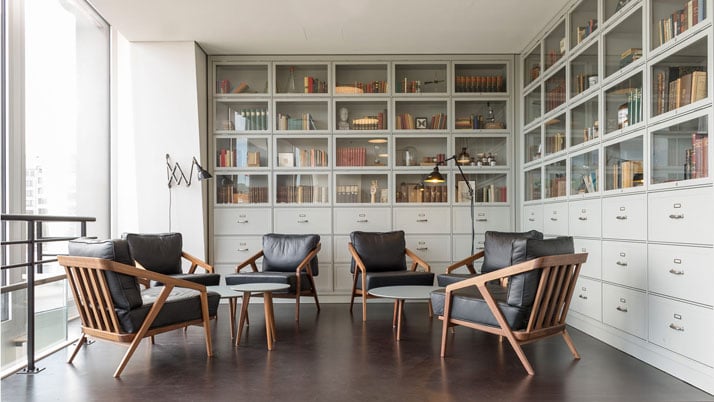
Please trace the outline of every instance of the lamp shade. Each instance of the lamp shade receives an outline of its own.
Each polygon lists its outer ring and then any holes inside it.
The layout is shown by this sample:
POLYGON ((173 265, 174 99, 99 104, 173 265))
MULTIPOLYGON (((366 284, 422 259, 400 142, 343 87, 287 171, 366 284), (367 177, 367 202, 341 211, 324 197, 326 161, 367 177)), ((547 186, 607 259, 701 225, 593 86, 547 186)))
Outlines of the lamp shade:
POLYGON ((433 170, 423 181, 426 183, 443 183, 446 181, 442 175, 439 173, 438 165, 436 166, 435 166, 433 170))
POLYGON ((197 177, 200 181, 212 178, 212 175, 205 169, 200 165, 194 157, 192 162, 196 165, 197 169, 197 177))

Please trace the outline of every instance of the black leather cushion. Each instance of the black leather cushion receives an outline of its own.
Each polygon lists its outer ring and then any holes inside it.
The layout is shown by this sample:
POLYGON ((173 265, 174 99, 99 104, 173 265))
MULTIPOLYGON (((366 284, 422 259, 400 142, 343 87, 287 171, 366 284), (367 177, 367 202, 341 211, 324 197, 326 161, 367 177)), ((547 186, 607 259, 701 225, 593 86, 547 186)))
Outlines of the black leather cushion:
MULTIPOLYGON (((162 327, 168 325, 202 318, 200 298, 200 292, 192 289, 182 288, 175 287, 171 292, 163 307, 152 324, 150 328, 162 327)), ((159 294, 165 287, 153 287, 140 292, 144 302, 141 307, 130 310, 121 310, 117 309, 117 314, 123 330, 129 333, 133 333, 137 332, 159 294)), ((210 316, 215 316, 221 296, 217 293, 208 291, 208 308, 210 316)))
POLYGON ((542 233, 536 230, 532 230, 527 232, 507 232, 485 231, 484 256, 481 268, 481 273, 487 273, 524 261, 526 254, 525 243, 521 242, 513 244, 513 240, 518 239, 543 239, 542 233))
MULTIPOLYGON (((499 326, 482 295, 474 285, 458 290, 452 293, 453 297, 451 304, 451 318, 497 327, 499 326)), ((530 312, 530 308, 509 305, 506 301, 506 289, 498 285, 487 285, 489 291, 493 296, 500 308, 510 328, 514 330, 520 330, 526 328, 530 312)), ((438 289, 431 292, 431 302, 434 313, 443 317, 444 312, 445 298, 445 289, 438 289)))
POLYGON ((180 233, 153 234, 144 234, 126 233, 122 236, 127 240, 131 257, 143 267, 148 270, 167 275, 174 275, 182 273, 181 261, 182 249, 182 237, 180 233))
POLYGON ((476 276, 478 274, 462 273, 451 273, 449 274, 441 274, 437 275, 437 283, 439 287, 445 287, 451 284, 459 282, 463 280, 471 278, 476 276))
POLYGON ((181 273, 183 274, 171 275, 174 278, 181 279, 196 283, 201 284, 205 286, 216 286, 220 284, 220 274, 212 273, 191 274, 185 273, 181 273))
MULTIPOLYGON (((382 232, 369 232, 355 231, 350 234, 350 240, 357 253, 360 257, 368 272, 407 271, 405 251, 406 247, 405 240, 404 231, 382 232)), ((351 266, 351 273, 355 271, 355 263, 352 259, 351 266)))
MULTIPOLYGON (((251 283, 272 283, 287 284, 291 287, 284 291, 279 291, 274 293, 282 293, 295 294, 297 286, 297 277, 294 272, 279 272, 272 271, 268 272, 242 272, 237 274, 225 275, 225 281, 227 285, 235 285, 251 283)), ((311 289, 309 279, 306 273, 301 273, 301 290, 305 291, 311 289)))
MULTIPOLYGON (((125 240, 114 239, 102 240, 83 238, 70 241, 68 245, 68 255, 75 256, 101 258, 133 266, 133 262, 129 254, 129 249, 125 240)), ((117 273, 109 271, 104 271, 104 273, 110 293, 116 307, 122 309, 132 309, 142 305, 142 301, 140 287, 137 278, 132 276, 117 273)))
MULTIPOLYGON (((294 272, 300 263, 317 245, 320 241, 320 236, 315 234, 299 235, 271 234, 267 234, 263 236, 263 255, 262 270, 266 272, 272 271, 281 272, 294 272)), ((317 276, 319 272, 317 255, 310 263, 313 276, 317 276)))
MULTIPOLYGON (((386 272, 367 272, 366 277, 366 282, 367 290, 373 289, 378 287, 391 286, 405 286, 410 285, 433 286, 434 280, 434 274, 430 272, 412 271, 388 271, 386 272)), ((357 290, 362 288, 361 272, 357 278, 357 290)))
MULTIPOLYGON (((541 270, 536 270, 512 276, 509 280, 507 299, 508 304, 515 306, 526 307, 531 307, 535 298, 540 277, 541 270)), ((557 238, 543 240, 535 239, 520 239, 514 240, 514 243, 525 243, 525 247, 526 251, 525 260, 531 260, 543 256, 565 254, 572 254, 574 251, 573 237, 559 237, 557 238)))

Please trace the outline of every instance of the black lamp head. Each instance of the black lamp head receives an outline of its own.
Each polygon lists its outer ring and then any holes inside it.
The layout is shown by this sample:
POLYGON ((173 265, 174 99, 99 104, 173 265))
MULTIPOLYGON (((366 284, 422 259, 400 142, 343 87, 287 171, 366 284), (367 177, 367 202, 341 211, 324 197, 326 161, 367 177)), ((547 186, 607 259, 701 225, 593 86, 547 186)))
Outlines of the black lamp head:
POLYGON ((193 158, 193 163, 196 165, 197 169, 197 176, 200 181, 212 178, 212 175, 198 163, 194 156, 193 158))
POLYGON ((434 168, 432 172, 423 180, 423 182, 428 183, 443 183, 446 181, 442 175, 440 173, 438 167, 438 163, 434 168))

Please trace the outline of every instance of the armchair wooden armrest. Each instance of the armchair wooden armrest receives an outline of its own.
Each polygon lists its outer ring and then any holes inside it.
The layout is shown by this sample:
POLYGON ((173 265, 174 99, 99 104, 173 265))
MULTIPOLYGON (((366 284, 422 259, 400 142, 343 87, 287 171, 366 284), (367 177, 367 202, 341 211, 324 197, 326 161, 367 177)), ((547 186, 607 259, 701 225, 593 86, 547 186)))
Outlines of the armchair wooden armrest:
MULTIPOLYGON (((350 243, 352 242, 348 243, 348 249, 351 255, 355 262, 355 266, 364 274, 366 274, 366 268, 364 264, 359 255, 355 249, 352 243, 350 243)), ((355 276, 357 273, 357 271, 355 271, 355 276)))
POLYGON ((446 273, 448 274, 457 269, 463 266, 465 266, 471 274, 476 274, 474 266, 474 261, 483 258, 485 253, 483 249, 478 252, 451 265, 446 268, 446 273))
POLYGON ((313 258, 318 254, 321 249, 321 243, 318 243, 314 249, 303 259, 296 269, 296 273, 299 278, 300 271, 305 270, 308 275, 311 276, 313 275, 312 270, 308 268, 313 258))
POLYGON ((422 266, 425 270, 425 272, 430 272, 430 265, 413 252, 410 250, 405 248, 405 254, 413 260, 410 271, 416 271, 418 265, 422 266))
POLYGON ((264 255, 263 249, 258 252, 245 261, 241 263, 236 266, 236 273, 240 272, 240 270, 241 270, 247 266, 250 266, 253 272, 257 272, 258 270, 256 263, 256 261, 264 255))
POLYGON ((189 274, 194 274, 198 266, 205 269, 207 273, 214 273, 214 268, 210 265, 204 261, 182 250, 182 257, 190 262, 191 266, 188 271, 189 274))

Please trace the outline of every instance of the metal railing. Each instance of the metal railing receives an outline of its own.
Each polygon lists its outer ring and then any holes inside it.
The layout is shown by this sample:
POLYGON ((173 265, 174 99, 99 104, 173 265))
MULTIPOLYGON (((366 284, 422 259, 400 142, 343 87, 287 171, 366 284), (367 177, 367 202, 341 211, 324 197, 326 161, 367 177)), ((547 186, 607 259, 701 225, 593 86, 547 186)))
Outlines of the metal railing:
POLYGON ((15 214, 2 214, 2 246, 26 245, 27 261, 20 263, 2 265, 3 276, 6 270, 27 267, 26 282, 1 287, 1 294, 23 289, 27 289, 27 366, 21 373, 33 374, 42 370, 35 367, 35 286, 58 281, 65 279, 65 275, 58 275, 36 281, 35 276, 36 267, 41 274, 43 265, 57 261, 56 254, 44 253, 42 245, 46 243, 68 241, 78 237, 44 237, 42 227, 44 222, 80 223, 80 237, 86 236, 87 222, 93 222, 97 219, 92 217, 37 215, 15 214), (26 240, 6 240, 10 230, 9 222, 26 222, 26 240))

